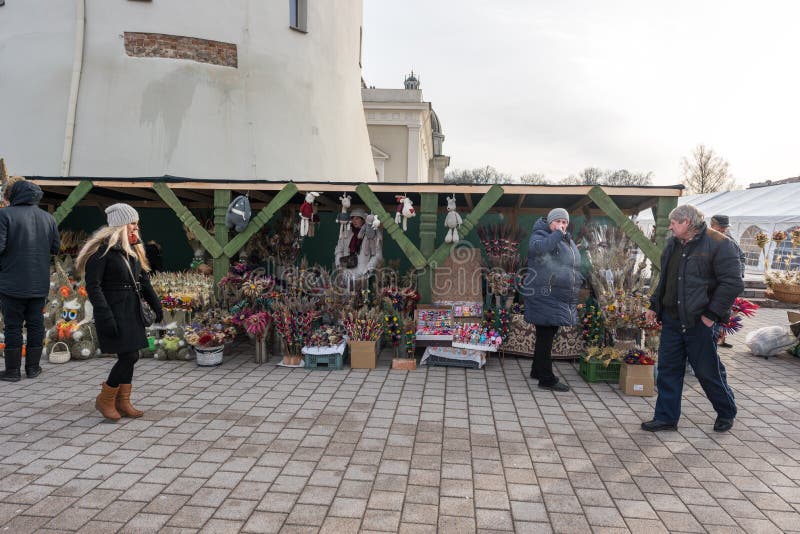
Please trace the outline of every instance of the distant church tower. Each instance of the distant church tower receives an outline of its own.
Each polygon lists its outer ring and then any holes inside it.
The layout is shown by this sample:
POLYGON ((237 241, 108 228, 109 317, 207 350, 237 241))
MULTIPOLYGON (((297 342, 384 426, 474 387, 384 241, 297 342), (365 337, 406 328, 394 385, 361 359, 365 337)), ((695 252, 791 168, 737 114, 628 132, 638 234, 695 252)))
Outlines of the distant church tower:
POLYGON ((413 68, 411 72, 405 79, 404 82, 405 89, 410 90, 419 90, 420 86, 420 82, 418 78, 414 75, 413 68))
POLYGON ((378 181, 387 182, 435 183, 443 181, 445 170, 449 164, 450 158, 442 153, 444 138, 440 121, 430 103, 423 100, 419 77, 413 71, 404 78, 403 88, 362 88, 362 99, 367 122, 374 163, 378 181))

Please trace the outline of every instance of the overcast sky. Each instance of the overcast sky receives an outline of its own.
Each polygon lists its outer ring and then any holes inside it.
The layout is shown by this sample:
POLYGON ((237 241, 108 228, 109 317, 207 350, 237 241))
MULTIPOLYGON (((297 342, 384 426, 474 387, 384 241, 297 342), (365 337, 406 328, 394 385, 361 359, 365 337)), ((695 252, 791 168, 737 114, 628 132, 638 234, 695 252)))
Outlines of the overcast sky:
POLYGON ((657 2, 626 0, 364 0, 362 75, 369 86, 402 87, 403 78, 412 68, 420 76, 424 99, 432 103, 442 123, 445 154, 451 156, 451 168, 472 168, 488 164, 515 176, 537 171, 557 180, 589 166, 654 173, 656 185, 681 182, 680 161, 699 143, 705 143, 729 161, 731 172, 740 184, 800 175, 800 1, 684 0, 657 2))

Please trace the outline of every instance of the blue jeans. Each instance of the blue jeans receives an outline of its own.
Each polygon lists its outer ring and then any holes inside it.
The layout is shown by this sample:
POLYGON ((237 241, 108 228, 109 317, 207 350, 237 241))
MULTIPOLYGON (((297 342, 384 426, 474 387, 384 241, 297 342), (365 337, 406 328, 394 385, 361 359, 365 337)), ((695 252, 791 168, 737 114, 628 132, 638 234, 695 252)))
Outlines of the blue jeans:
POLYGON ((717 353, 717 330, 704 325, 699 318, 694 326, 684 331, 679 320, 674 320, 664 313, 659 350, 657 384, 658 392, 654 420, 676 424, 680 418, 682 393, 687 359, 694 370, 696 377, 719 417, 731 419, 735 418, 737 411, 733 393, 727 382, 726 370, 717 353))

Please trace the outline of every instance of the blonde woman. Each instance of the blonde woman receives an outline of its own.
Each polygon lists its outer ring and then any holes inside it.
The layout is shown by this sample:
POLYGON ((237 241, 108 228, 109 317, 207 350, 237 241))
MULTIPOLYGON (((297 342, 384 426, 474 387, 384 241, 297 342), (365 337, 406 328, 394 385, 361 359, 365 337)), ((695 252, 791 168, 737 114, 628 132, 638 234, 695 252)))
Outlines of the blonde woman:
POLYGON ((159 299, 153 290, 149 280, 149 268, 144 247, 139 236, 139 216, 135 209, 129 205, 120 203, 106 209, 108 224, 95 232, 81 250, 76 261, 76 267, 79 274, 85 273, 86 288, 94 311, 94 319, 102 353, 116 353, 118 358, 96 399, 96 408, 107 419, 116 421, 123 417, 141 417, 143 413, 133 407, 130 401, 134 366, 138 358, 138 350, 147 346, 147 341, 139 294, 143 297, 155 312, 157 322, 163 321, 163 314, 159 299))

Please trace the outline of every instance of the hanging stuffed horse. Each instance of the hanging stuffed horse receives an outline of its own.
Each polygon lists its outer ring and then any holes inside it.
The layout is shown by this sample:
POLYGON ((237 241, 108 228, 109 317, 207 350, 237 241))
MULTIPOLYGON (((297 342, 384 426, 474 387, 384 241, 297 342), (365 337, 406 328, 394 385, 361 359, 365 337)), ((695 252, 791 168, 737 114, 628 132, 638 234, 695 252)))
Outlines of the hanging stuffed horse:
POLYGON ((407 219, 415 217, 415 211, 412 200, 404 195, 396 195, 396 200, 398 204, 396 211, 395 222, 400 226, 402 220, 402 228, 405 232, 407 229, 407 219))

